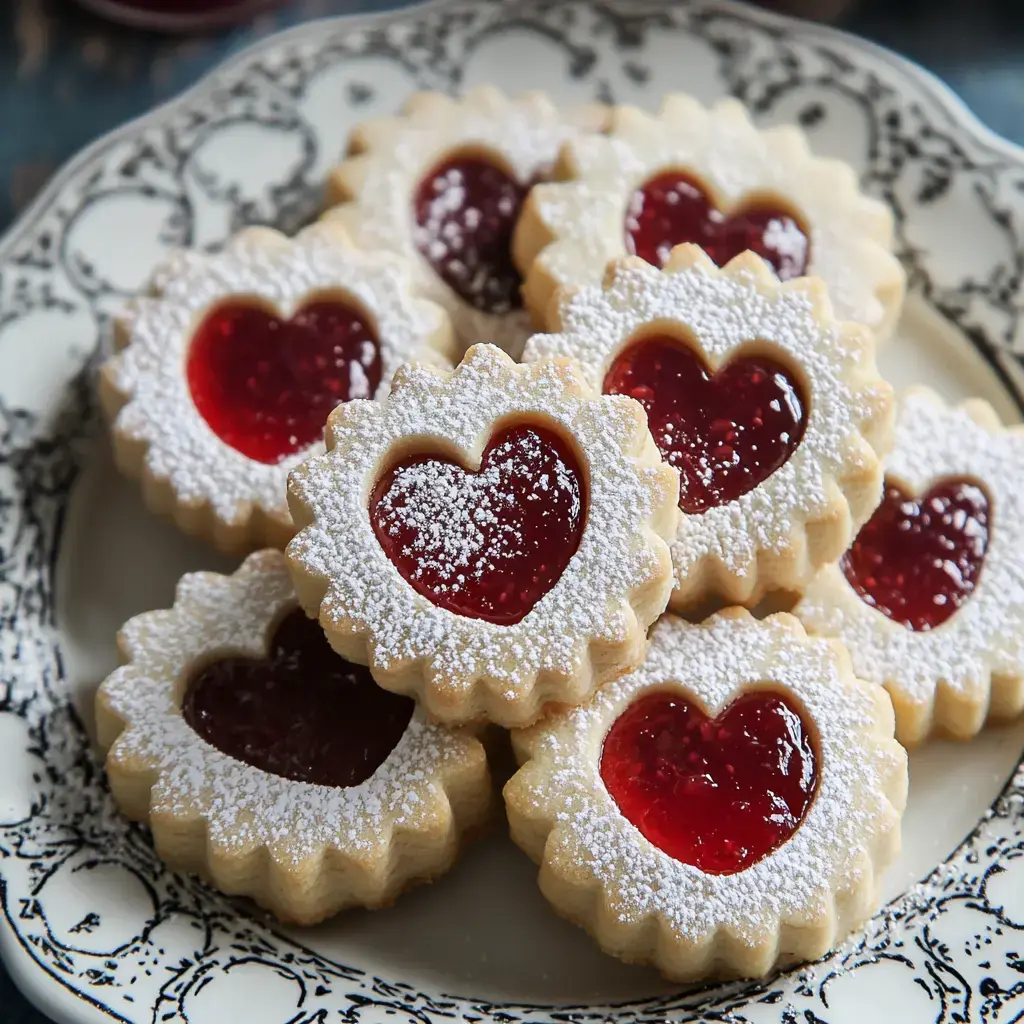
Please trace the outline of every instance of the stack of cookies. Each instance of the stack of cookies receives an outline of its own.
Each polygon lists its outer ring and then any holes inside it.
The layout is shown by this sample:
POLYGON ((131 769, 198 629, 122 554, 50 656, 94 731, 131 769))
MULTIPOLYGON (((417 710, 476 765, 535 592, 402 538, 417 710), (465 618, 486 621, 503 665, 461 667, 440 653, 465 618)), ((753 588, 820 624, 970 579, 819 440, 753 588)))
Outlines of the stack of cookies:
POLYGON ((124 663, 100 688, 96 712, 112 790, 125 815, 150 824, 159 855, 231 894, 249 895, 284 921, 311 924, 350 906, 386 906, 413 882, 438 877, 495 812, 484 727, 509 729, 520 767, 502 791, 512 837, 540 866, 540 887, 556 911, 588 929, 604 950, 681 980, 755 974, 822 955, 875 911, 880 873, 896 854, 907 787, 906 748, 940 732, 966 738, 1024 704, 1024 440, 980 401, 949 409, 935 393, 913 388, 897 403, 874 358, 899 316, 904 287, 888 209, 862 194, 850 167, 813 156, 797 128, 758 130, 734 100, 707 109, 685 95, 668 96, 656 117, 630 108, 560 110, 540 94, 514 99, 485 87, 458 99, 418 94, 398 117, 359 125, 328 185, 328 211, 293 239, 264 228, 244 230, 215 255, 183 251, 156 271, 150 291, 124 311, 99 385, 120 469, 140 481, 149 507, 245 561, 233 575, 187 574, 171 608, 134 617, 118 636, 124 663))

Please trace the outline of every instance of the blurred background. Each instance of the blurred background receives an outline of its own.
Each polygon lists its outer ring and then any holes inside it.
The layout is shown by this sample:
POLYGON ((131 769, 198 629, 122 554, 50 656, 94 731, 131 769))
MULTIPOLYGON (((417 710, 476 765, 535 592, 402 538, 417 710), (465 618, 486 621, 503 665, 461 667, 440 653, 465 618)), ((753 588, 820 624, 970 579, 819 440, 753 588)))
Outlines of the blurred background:
MULTIPOLYGON (((178 93, 227 56, 274 31, 316 17, 405 6, 398 0, 209 0, 0 0, 0 231, 4 230, 65 160, 93 139, 178 93), (205 28, 163 34, 109 20, 114 15, 131 20, 204 23, 205 28)), ((895 49, 938 74, 993 130, 1024 145, 1024 1, 1010 0, 765 0, 764 6, 828 22, 895 49)), ((0 1024, 45 1024, 45 1018, 27 1006, 0 966, 0 1024)))

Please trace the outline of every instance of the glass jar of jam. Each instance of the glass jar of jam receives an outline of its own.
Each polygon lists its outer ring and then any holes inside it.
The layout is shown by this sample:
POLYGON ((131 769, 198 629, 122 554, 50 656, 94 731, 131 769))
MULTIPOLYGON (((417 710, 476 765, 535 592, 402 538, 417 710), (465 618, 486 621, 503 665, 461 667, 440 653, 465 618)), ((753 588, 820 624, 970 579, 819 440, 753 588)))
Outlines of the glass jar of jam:
POLYGON ((187 32, 213 28, 239 22, 280 3, 282 0, 78 0, 82 5, 98 14, 131 26, 158 30, 187 32))

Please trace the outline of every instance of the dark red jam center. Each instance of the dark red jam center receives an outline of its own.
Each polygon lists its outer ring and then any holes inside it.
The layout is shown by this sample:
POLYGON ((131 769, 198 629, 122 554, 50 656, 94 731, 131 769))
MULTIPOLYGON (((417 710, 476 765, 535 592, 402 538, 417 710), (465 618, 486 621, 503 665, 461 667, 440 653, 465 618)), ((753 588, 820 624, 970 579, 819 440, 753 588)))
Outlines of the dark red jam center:
POLYGON ((926 631, 942 625, 969 599, 979 581, 988 544, 991 518, 989 499, 982 488, 966 480, 948 479, 940 482, 920 498, 911 498, 896 484, 887 480, 882 503, 862 530, 840 563, 848 581, 861 598, 893 620, 915 631, 926 631))
POLYGON ((605 378, 603 389, 606 394, 625 394, 639 401, 647 412, 650 430, 664 459, 680 471, 680 508, 687 513, 699 513, 734 500, 756 487, 789 460, 803 438, 807 417, 806 401, 798 381, 782 364, 764 355, 737 356, 713 374, 692 347, 664 335, 634 341, 615 359, 605 378))
POLYGON ((301 782, 341 787, 358 785, 370 777, 394 749, 408 726, 415 705, 411 699, 382 690, 374 683, 367 668, 348 663, 331 649, 318 623, 297 609, 285 618, 275 632, 268 657, 263 660, 235 657, 215 661, 190 679, 181 710, 186 722, 206 741, 224 753, 268 773, 301 782))
POLYGON ((521 306, 520 290, 521 278, 512 259, 513 234, 529 186, 519 183, 487 158, 462 153, 447 160, 430 171, 421 182, 415 196, 416 240, 419 251, 448 286, 471 306, 487 313, 504 314, 521 306))
POLYGON ((473 473, 446 459, 414 456, 389 469, 376 484, 369 502, 370 519, 381 547, 410 585, 437 605, 458 614, 502 624, 519 623, 558 580, 579 546, 586 519, 586 494, 583 474, 571 446, 553 431, 537 426, 518 424, 493 436, 484 452, 479 472, 473 473))
POLYGON ((728 216, 716 208, 699 183, 681 172, 671 171, 655 176, 632 195, 627 211, 625 225, 627 247, 630 252, 657 266, 664 266, 673 247, 683 243, 694 243, 700 246, 717 265, 721 266, 743 251, 752 250, 771 264, 780 280, 785 280, 804 275, 810 259, 808 235, 795 216, 780 205, 760 200, 745 204, 728 216))
POLYGON ((714 720, 683 696, 663 691, 644 696, 631 705, 613 725, 604 742, 600 766, 603 781, 622 813, 649 841, 670 856, 710 874, 731 874, 747 869, 787 841, 800 826, 814 798, 818 783, 817 760, 809 729, 795 705, 776 692, 756 691, 741 695, 714 720))
POLYGON ((207 314, 192 338, 187 361, 187 375, 193 401, 208 425, 221 440, 254 461, 273 464, 321 439, 328 414, 336 405, 354 398, 373 398, 381 380, 381 359, 374 330, 363 315, 343 301, 323 299, 303 306, 290 320, 283 320, 262 308, 237 301, 223 304, 207 314))

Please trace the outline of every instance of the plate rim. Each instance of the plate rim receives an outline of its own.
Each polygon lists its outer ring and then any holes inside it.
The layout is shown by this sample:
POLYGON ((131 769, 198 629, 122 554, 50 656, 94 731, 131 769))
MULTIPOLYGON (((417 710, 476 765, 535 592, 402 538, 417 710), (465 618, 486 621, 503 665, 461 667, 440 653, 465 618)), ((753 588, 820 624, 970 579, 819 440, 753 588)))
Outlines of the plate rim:
MULTIPOLYGON (((108 130, 64 160, 37 195, 23 208, 0 236, 0 258, 7 254, 40 218, 45 216, 80 172, 101 159, 110 148, 172 117, 182 108, 216 90, 221 80, 270 52, 324 32, 412 20, 448 8, 516 6, 519 0, 419 0, 399 7, 314 18, 280 30, 245 45, 202 74, 195 82, 146 112, 108 130)), ((691 6, 692 1, 708 12, 739 14, 746 20, 789 30, 802 41, 817 41, 870 57, 913 79, 938 110, 942 111, 958 141, 975 150, 999 156, 1024 170, 1024 146, 1009 140, 984 123, 950 85, 924 66, 888 47, 863 38, 848 30, 813 22, 731 0, 638 0, 632 10, 639 14, 664 8, 691 6)), ((0 920, 0 961, 14 984, 32 1006, 60 1024, 97 1024, 104 1021, 125 1021, 114 1009, 77 990, 60 984, 25 950, 6 920, 0 920)), ((953 856, 975 833, 980 824, 959 841, 939 864, 953 856)), ((6 903, 7 883, 0 871, 0 903, 6 903)), ((1018 771, 1014 768, 999 790, 1004 793, 1018 771)))

